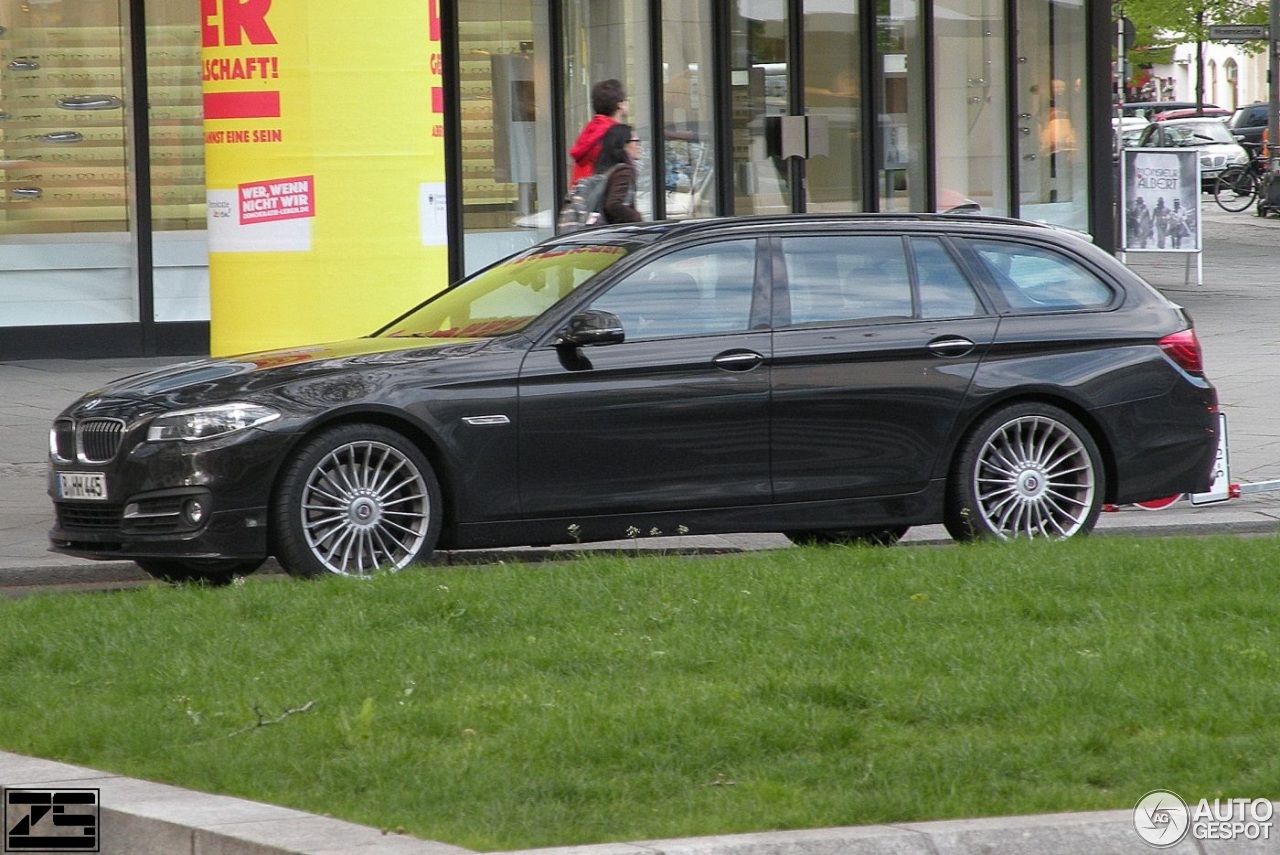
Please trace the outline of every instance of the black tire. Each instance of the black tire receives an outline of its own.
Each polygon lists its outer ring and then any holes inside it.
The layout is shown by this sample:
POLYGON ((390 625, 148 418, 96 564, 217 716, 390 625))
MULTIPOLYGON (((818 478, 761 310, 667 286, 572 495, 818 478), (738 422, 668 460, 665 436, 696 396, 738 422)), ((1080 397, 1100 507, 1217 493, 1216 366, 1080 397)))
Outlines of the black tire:
POLYGON ((984 537, 1004 540, 1021 537, 1063 539, 1089 533, 1096 523, 1105 496, 1105 474, 1100 452, 1091 434, 1078 420, 1054 405, 1023 402, 1000 409, 981 421, 958 448, 948 485, 944 524, 951 537, 962 542, 984 537))
POLYGON ((798 532, 785 532, 784 536, 797 545, 805 546, 812 545, 846 545, 861 544, 875 546, 890 546, 896 544, 909 530, 910 526, 899 526, 874 529, 829 530, 798 532))
POLYGON ((228 585, 235 577, 248 575, 256 571, 264 563, 265 559, 245 561, 208 559, 172 559, 146 558, 136 560, 137 564, 152 577, 172 584, 199 583, 214 586, 228 585))
POLYGON ((1258 193, 1257 178, 1253 172, 1243 167, 1236 166, 1225 169, 1216 179, 1213 192, 1215 200, 1222 209, 1231 212, 1240 212, 1246 210, 1256 200, 1258 193))
POLYGON ((276 556, 288 574, 305 578, 326 575, 367 576, 380 570, 394 571, 427 559, 435 548, 442 521, 440 491, 434 471, 422 451, 403 435, 383 426, 351 423, 323 431, 304 443, 285 465, 272 504, 272 529, 276 556))

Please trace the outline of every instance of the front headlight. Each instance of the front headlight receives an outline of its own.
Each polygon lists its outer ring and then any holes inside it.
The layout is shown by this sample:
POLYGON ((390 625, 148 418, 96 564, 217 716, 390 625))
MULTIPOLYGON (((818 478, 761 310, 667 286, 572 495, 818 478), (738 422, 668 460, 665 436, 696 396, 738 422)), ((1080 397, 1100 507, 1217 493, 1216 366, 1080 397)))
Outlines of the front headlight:
POLYGON ((217 437, 265 424, 280 417, 280 413, 272 408, 250 403, 230 403, 221 405, 171 412, 157 417, 148 428, 147 441, 179 440, 194 441, 217 437))

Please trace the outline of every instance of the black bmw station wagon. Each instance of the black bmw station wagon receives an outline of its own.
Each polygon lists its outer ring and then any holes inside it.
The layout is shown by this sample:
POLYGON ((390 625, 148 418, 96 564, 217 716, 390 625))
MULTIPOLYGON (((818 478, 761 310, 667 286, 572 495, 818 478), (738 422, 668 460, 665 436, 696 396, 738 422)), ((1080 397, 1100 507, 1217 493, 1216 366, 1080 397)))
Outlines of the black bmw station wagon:
POLYGON ((57 512, 51 548, 91 559, 132 559, 157 578, 222 580, 253 571, 272 555, 292 575, 368 574, 421 562, 436 550, 620 539, 631 529, 711 533, 778 530, 799 541, 895 541, 909 526, 942 522, 954 538, 1068 538, 1091 530, 1102 506, 1207 490, 1217 447, 1217 402, 1189 316, 1113 258, 1071 232, 998 217, 918 214, 733 218, 606 227, 549 240, 495 263, 361 339, 180 364, 118 381, 70 405, 52 425, 50 491, 57 512))

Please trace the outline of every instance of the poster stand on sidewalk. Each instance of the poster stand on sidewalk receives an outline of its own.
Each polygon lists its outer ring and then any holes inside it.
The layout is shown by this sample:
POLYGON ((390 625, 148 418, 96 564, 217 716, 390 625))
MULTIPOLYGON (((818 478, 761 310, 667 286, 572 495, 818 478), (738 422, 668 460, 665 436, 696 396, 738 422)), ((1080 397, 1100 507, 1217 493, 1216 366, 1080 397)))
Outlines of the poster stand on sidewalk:
POLYGON ((1189 283, 1193 255, 1196 263, 1196 284, 1203 284, 1202 234, 1199 201, 1201 193, 1201 167, 1198 153, 1195 149, 1176 150, 1165 148, 1137 148, 1124 150, 1121 162, 1121 239, 1118 257, 1126 262, 1128 253, 1168 253, 1185 255, 1184 285, 1189 283))

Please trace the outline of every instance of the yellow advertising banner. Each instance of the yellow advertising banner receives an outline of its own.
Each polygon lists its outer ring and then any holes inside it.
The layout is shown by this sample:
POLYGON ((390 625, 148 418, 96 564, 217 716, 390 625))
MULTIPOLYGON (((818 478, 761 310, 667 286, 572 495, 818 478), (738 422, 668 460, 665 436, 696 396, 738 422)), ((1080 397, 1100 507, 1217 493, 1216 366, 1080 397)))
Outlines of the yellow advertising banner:
POLYGON ((222 355, 362 336, 448 283, 440 29, 437 0, 382 0, 374 5, 332 0, 201 0, 204 127, 209 227, 212 355, 222 355))

